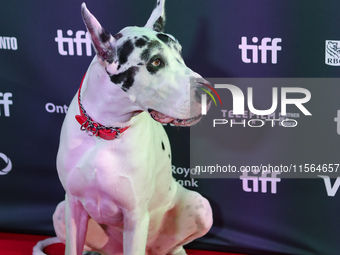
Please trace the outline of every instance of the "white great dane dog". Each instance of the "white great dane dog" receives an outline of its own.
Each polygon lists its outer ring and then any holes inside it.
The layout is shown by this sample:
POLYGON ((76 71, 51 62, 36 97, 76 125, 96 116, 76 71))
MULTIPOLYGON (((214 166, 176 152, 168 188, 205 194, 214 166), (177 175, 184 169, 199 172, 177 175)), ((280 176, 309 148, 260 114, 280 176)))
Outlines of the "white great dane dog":
POLYGON ((183 245, 206 234, 212 226, 212 212, 209 202, 197 192, 186 190, 172 178, 170 144, 162 124, 170 123, 176 126, 189 126, 198 122, 201 117, 201 106, 200 87, 205 87, 207 82, 186 66, 181 56, 181 46, 173 36, 163 33, 164 21, 164 0, 159 0, 149 19, 144 27, 126 27, 114 36, 104 30, 96 19, 82 3, 82 17, 91 36, 96 55, 89 67, 77 94, 71 103, 62 128, 57 161, 58 174, 66 193, 66 199, 58 205, 53 217, 55 230, 59 239, 66 244, 66 255, 80 255, 85 250, 110 255, 181 255, 186 254, 183 245))

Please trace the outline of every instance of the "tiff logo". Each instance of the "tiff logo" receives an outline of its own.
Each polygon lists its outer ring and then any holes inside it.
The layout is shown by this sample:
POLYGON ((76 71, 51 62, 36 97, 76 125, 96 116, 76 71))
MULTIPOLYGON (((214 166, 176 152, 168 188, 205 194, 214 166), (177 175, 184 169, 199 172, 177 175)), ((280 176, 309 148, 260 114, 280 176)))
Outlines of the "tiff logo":
POLYGON ((276 38, 272 39, 268 37, 263 38, 260 45, 256 44, 260 41, 257 37, 252 37, 252 41, 255 45, 248 44, 247 39, 247 37, 242 37, 241 40, 241 44, 239 45, 239 49, 241 49, 242 62, 247 63, 258 63, 259 53, 260 50, 261 54, 261 63, 265 64, 267 61, 268 56, 267 52, 271 52, 271 63, 273 64, 277 64, 277 52, 282 50, 281 46, 277 46, 279 45, 277 44, 282 42, 282 38, 276 38), (249 58, 249 52, 251 53, 249 58))
POLYGON ((261 184, 260 188, 262 193, 267 193, 267 184, 270 183, 270 187, 271 187, 270 193, 275 194, 277 193, 277 183, 281 181, 281 178, 276 177, 281 173, 268 171, 263 171, 261 175, 257 176, 260 172, 261 171, 252 171, 248 173, 248 172, 244 171, 240 178, 242 181, 242 186, 244 191, 247 192, 258 192, 259 190, 259 183, 261 184), (251 173, 254 175, 249 175, 249 173, 251 173), (252 183, 252 185, 249 184, 252 183))
POLYGON ((14 37, 6 37, 0 36, 0 49, 15 50, 19 49, 18 48, 18 46, 17 39, 14 37))
MULTIPOLYGON (((0 91, 0 105, 3 105, 4 111, 4 116, 9 117, 10 115, 10 111, 9 106, 13 104, 13 101, 8 99, 11 97, 12 97, 12 93, 6 92, 8 93, 1 93, 0 91)), ((0 109, 0 117, 1 115, 1 107, 0 109)))
POLYGON ((89 33, 81 30, 75 32, 75 38, 72 38, 73 34, 73 30, 67 30, 67 35, 70 37, 64 37, 63 32, 62 30, 57 30, 57 36, 55 39, 58 45, 58 50, 59 54, 63 56, 67 56, 68 55, 73 56, 76 48, 76 52, 77 56, 82 56, 83 54, 83 45, 85 45, 86 53, 87 56, 92 56, 92 48, 91 39, 89 33))

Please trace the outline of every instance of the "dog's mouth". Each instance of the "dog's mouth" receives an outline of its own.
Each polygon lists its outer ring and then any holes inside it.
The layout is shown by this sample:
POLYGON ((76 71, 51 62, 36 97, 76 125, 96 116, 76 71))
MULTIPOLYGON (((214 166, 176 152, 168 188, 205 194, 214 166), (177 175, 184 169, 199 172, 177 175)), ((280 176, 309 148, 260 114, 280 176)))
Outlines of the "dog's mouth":
POLYGON ((154 120, 163 124, 171 124, 175 126, 190 126, 195 124, 199 122, 202 117, 202 115, 199 115, 195 117, 186 119, 179 119, 171 117, 159 112, 152 109, 148 109, 149 113, 154 120))

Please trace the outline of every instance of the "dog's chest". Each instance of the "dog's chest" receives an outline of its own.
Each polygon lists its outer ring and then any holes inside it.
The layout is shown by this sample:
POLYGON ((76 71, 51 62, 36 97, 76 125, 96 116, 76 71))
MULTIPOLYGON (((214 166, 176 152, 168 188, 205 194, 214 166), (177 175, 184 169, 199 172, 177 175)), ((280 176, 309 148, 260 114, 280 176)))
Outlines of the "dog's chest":
POLYGON ((112 141, 102 141, 97 138, 92 137, 98 141, 93 146, 89 147, 83 155, 79 158, 75 168, 68 173, 67 183, 68 191, 80 200, 88 213, 93 218, 99 223, 110 223, 116 226, 122 224, 122 213, 121 208, 132 209, 138 207, 140 203, 152 202, 160 194, 166 198, 168 194, 173 181, 171 173, 171 151, 169 141, 162 125, 152 120, 148 114, 142 113, 120 139, 112 141))

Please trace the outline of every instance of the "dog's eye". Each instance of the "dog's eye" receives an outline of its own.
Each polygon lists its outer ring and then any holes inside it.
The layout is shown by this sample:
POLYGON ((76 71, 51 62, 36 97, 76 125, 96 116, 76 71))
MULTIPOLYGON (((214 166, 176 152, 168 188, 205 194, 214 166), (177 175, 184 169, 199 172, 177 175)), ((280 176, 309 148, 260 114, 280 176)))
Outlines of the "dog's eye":
POLYGON ((154 58, 150 59, 150 60, 146 66, 147 70, 152 74, 154 74, 160 70, 165 66, 165 62, 163 61, 161 57, 159 57, 155 56, 154 58))
POLYGON ((151 64, 153 66, 157 67, 161 65, 162 61, 158 58, 154 60, 151 64))

